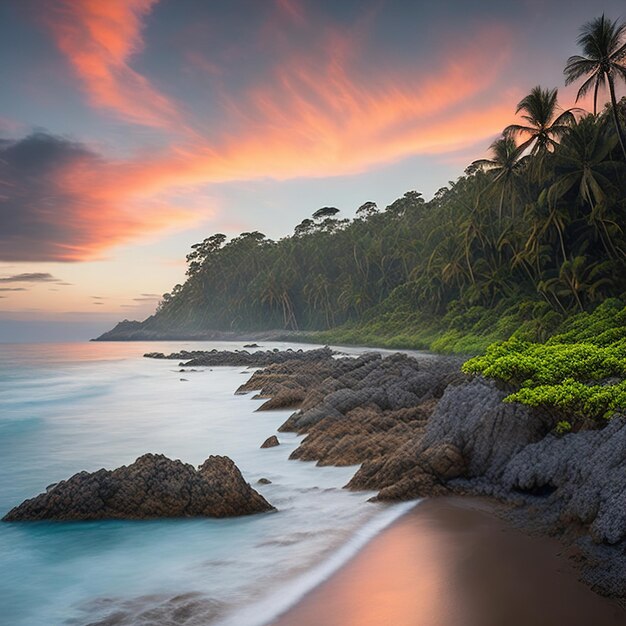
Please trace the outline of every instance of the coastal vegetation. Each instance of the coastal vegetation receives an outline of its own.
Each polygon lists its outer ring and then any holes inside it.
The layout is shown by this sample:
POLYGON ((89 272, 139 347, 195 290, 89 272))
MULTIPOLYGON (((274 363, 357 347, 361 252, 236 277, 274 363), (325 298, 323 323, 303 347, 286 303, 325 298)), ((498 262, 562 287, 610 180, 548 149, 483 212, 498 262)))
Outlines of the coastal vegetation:
POLYGON ((569 57, 564 69, 566 84, 580 82, 578 99, 593 90, 594 113, 559 107, 557 88, 534 87, 517 105, 518 121, 509 125, 491 145, 489 157, 472 162, 461 177, 442 188, 427 202, 420 192, 411 190, 382 210, 372 201, 362 203, 353 220, 341 218, 336 207, 322 207, 295 227, 293 234, 274 242, 258 231, 245 232, 229 241, 218 232, 191 247, 186 282, 164 295, 156 314, 141 324, 141 329, 192 332, 219 330, 243 332, 271 329, 302 332, 319 342, 364 344, 395 348, 420 348, 472 355, 487 352, 465 364, 465 371, 495 378, 512 388, 508 399, 549 408, 559 414, 604 419, 626 405, 626 339, 624 333, 626 290, 626 98, 616 99, 616 85, 626 82, 626 24, 600 17, 583 26, 578 42, 583 54, 569 57), (605 88, 610 99, 600 111, 599 99, 605 88))
MULTIPOLYGON (((164 297, 155 316, 144 322, 147 328, 212 329, 241 331, 282 328, 287 330, 324 331, 321 339, 473 353, 517 330, 530 339, 545 339, 573 312, 590 310, 609 297, 619 297, 626 292, 626 169, 610 106, 597 115, 558 110, 557 91, 537 87, 519 103, 526 124, 509 126, 502 137, 492 143, 492 158, 475 161, 458 180, 439 190, 428 203, 419 192, 410 191, 381 211, 372 201, 360 205, 354 220, 340 219, 334 207, 325 207, 297 225, 292 235, 273 242, 258 231, 244 233, 230 240, 218 233, 195 245, 188 257, 188 279, 164 297), (518 146, 513 137, 524 140, 518 146)), ((626 98, 618 104, 620 119, 625 117, 626 98)))

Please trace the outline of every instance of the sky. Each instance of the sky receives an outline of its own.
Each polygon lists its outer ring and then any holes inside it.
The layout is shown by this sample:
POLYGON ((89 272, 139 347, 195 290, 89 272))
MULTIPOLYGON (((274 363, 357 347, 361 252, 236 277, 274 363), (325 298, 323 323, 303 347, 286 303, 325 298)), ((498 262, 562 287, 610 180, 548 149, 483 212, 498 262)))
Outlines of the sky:
POLYGON ((563 67, 568 56, 577 53, 576 40, 581 25, 604 12, 610 19, 626 18, 623 0, 601 2, 520 0, 515 1, 287 0, 0 0, 0 309, 0 339, 92 337, 122 319, 143 319, 153 312, 161 295, 185 278, 185 257, 191 245, 219 231, 231 237, 253 229, 279 239, 321 206, 335 206, 348 218, 367 200, 384 207, 409 189, 422 192, 427 199, 439 188, 456 179, 470 162, 483 156, 504 127, 515 121, 515 104, 535 86, 558 87, 562 107, 574 106, 576 88, 563 85, 563 67))

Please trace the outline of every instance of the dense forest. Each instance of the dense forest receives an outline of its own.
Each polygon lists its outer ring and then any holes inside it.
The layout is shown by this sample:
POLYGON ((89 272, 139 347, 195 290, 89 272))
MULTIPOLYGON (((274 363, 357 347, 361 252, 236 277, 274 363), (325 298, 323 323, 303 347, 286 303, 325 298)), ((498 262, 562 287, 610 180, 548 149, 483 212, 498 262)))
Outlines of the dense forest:
MULTIPOLYGON (((336 208, 323 207, 296 226, 293 235, 273 242, 257 231, 244 233, 229 241, 219 233, 194 246, 188 257, 188 280, 165 295, 151 323, 171 328, 241 330, 276 328, 311 331, 332 328, 351 322, 370 323, 377 316, 402 313, 404 328, 393 329, 410 337, 412 330, 406 313, 416 314, 415 324, 454 312, 476 316, 481 310, 516 306, 523 302, 527 315, 548 322, 567 312, 586 309, 611 296, 626 293, 626 166, 610 106, 597 115, 558 109, 557 90, 536 88, 518 105, 526 124, 510 126, 491 146, 491 158, 473 162, 458 180, 439 190, 428 203, 417 191, 411 191, 380 211, 372 201, 360 205, 353 220, 340 219, 336 208)), ((626 98, 618 106, 622 122, 626 116, 626 98)))
POLYGON ((600 94, 608 93, 608 101, 601 110, 560 109, 557 89, 534 88, 517 106, 517 120, 492 143, 489 158, 473 161, 459 179, 440 189, 429 202, 418 191, 410 191, 382 210, 369 200, 359 206, 354 220, 342 219, 336 207, 322 207, 295 227, 293 234, 274 242, 258 231, 243 233, 229 241, 223 234, 215 234, 192 246, 185 283, 164 295, 155 315, 144 322, 144 328, 195 331, 206 329, 244 331, 266 329, 329 331, 320 336, 329 339, 474 352, 494 339, 505 338, 521 328, 538 340, 548 335, 572 312, 590 310, 609 297, 622 297, 626 292, 626 99, 616 100, 616 85, 626 81, 626 26, 601 17, 583 26, 579 40, 583 55, 570 57, 565 68, 566 83, 580 82, 579 97, 592 92, 596 109, 600 94))

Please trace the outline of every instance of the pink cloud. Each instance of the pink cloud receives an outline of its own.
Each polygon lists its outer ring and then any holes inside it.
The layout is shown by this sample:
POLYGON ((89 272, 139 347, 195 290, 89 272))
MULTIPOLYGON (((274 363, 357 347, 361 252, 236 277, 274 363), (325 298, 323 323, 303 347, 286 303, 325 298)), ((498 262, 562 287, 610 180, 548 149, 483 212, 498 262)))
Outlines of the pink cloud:
MULTIPOLYGON (((457 151, 495 134, 509 123, 520 95, 515 90, 501 93, 495 89, 511 53, 511 30, 493 24, 447 44, 444 51, 422 66, 399 67, 384 59, 372 67, 363 65, 362 55, 371 21, 369 14, 348 33, 328 24, 308 24, 318 36, 301 49, 281 47, 292 45, 283 38, 277 38, 281 61, 239 92, 229 92, 220 79, 222 114, 205 135, 189 132, 180 133, 176 142, 157 152, 139 153, 128 159, 111 161, 84 147, 69 149, 70 156, 44 173, 39 198, 28 198, 36 228, 13 229, 7 260, 22 260, 21 254, 40 255, 35 259, 80 260, 97 256, 108 247, 139 235, 188 225, 204 209, 196 208, 194 217, 169 203, 173 193, 191 198, 202 185, 242 180, 332 176, 357 173, 416 154, 444 154, 457 151), (59 199, 54 217, 43 201, 47 196, 59 199), (34 235, 40 246, 28 245, 34 235), (49 242, 44 245, 43 238, 47 228, 49 242)), ((67 56, 94 106, 111 109, 128 121, 170 129, 185 115, 177 102, 160 93, 147 79, 129 66, 132 56, 143 49, 142 22, 156 0, 114 2, 59 0, 45 17, 60 49, 67 56)), ((221 69, 194 50, 183 55, 210 80, 221 75, 221 69)), ((277 8, 300 28, 305 17, 295 0, 279 0, 277 8)), ((269 31, 264 24, 262 36, 267 38, 269 31)))
POLYGON ((179 119, 176 105, 154 87, 147 78, 133 70, 129 64, 131 57, 143 49, 142 21, 158 0, 79 0, 60 0, 50 4, 44 18, 51 30, 57 45, 69 61, 82 83, 91 103, 96 106, 113 110, 124 119, 139 124, 158 127, 169 126, 179 119))

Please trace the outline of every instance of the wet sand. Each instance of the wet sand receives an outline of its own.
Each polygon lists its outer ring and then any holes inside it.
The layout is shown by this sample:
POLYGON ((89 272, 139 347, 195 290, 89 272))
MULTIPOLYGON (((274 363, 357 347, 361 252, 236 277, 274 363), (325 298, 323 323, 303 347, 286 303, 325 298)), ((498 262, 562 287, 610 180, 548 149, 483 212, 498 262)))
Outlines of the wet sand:
POLYGON ((480 503, 441 498, 424 501, 377 537, 331 578, 308 594, 298 605, 273 622, 271 626, 617 626, 626 625, 626 611, 614 601, 600 597, 577 580, 576 573, 568 560, 559 554, 564 548, 555 541, 527 536, 480 508, 480 503))

